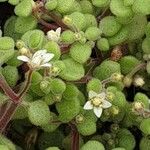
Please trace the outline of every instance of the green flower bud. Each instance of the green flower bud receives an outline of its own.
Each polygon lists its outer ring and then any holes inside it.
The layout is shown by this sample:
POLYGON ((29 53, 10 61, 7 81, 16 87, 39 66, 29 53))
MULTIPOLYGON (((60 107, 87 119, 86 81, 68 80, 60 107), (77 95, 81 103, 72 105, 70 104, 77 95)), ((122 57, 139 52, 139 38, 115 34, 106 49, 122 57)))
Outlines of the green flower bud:
POLYGON ((37 126, 41 126, 49 123, 51 116, 48 105, 43 101, 39 100, 36 101, 31 103, 30 104, 30 105, 28 109, 28 116, 30 120, 32 123, 33 124, 37 126))
POLYGON ((88 93, 90 91, 96 91, 94 92, 99 93, 102 89, 102 84, 100 80, 96 78, 94 78, 90 80, 87 84, 87 89, 88 93))
POLYGON ((31 0, 24 0, 22 1, 16 6, 14 11, 16 12, 14 13, 20 17, 28 17, 32 12, 32 5, 33 1, 31 0))
POLYGON ((87 0, 83 0, 79 2, 81 3, 80 4, 82 13, 88 13, 93 14, 94 10, 93 6, 91 2, 87 0))
POLYGON ((80 114, 76 116, 75 119, 76 123, 78 124, 83 123, 85 118, 84 117, 82 114, 80 114))
POLYGON ((55 94, 63 94, 63 93, 66 89, 66 85, 61 79, 55 78, 56 79, 52 79, 50 83, 50 88, 52 93, 55 94))
POLYGON ((96 18, 94 15, 88 14, 84 14, 86 22, 86 28, 90 27, 94 27, 92 26, 97 27, 97 23, 96 18))
POLYGON ((75 40, 80 42, 81 44, 85 44, 87 40, 85 37, 85 33, 82 31, 78 32, 77 32, 73 35, 75 36, 75 40))
POLYGON ((150 54, 150 38, 145 38, 142 43, 142 49, 145 54, 150 54))
POLYGON ((75 37, 74 32, 73 32, 70 30, 64 30, 66 31, 62 32, 61 37, 61 42, 63 42, 65 44, 71 44, 75 42, 75 37))
POLYGON ((130 87, 132 83, 132 78, 127 76, 125 76, 123 80, 123 83, 125 87, 130 87))
POLYGON ((52 146, 58 147, 62 149, 62 142, 64 138, 64 136, 62 132, 58 130, 55 131, 50 133, 46 132, 44 132, 39 136, 38 140, 37 144, 38 142, 38 146, 39 150, 44 150, 49 147, 54 147, 52 146))
MULTIPOLYGON (((4 136, 5 135, 0 134, 0 145, 4 145, 10 150, 16 150, 16 148, 14 144, 8 139, 4 136)), ((2 150, 4 150, 3 148, 2 150)), ((6 150, 7 150, 7 149, 6 148, 6 150)))
POLYGON ((146 118, 148 119, 143 119, 140 125, 140 130, 146 135, 150 135, 150 118, 146 118))
POLYGON ((118 32, 121 28, 121 24, 117 22, 115 17, 113 16, 107 16, 103 18, 100 22, 99 27, 102 31, 102 33, 106 36, 110 37, 113 36, 118 33, 118 32))
POLYGON ((99 28, 95 27, 90 27, 86 29, 85 34, 85 35, 88 40, 95 41, 99 38, 101 34, 101 30, 99 28))
POLYGON ((60 77, 68 81, 75 81, 80 79, 84 76, 85 72, 83 65, 82 65, 70 58, 63 60, 64 63, 66 67, 66 69, 62 70, 61 74, 60 72, 60 77))
POLYGON ((5 78, 7 82, 11 87, 15 86, 19 78, 19 74, 17 68, 13 66, 7 66, 2 69, 2 73, 5 78))
POLYGON ((102 143, 101 143, 97 141, 91 140, 89 141, 82 146, 81 149, 82 150, 105 150, 105 149, 102 143))
POLYGON ((120 67, 119 63, 109 60, 105 60, 107 61, 104 61, 97 67, 96 68, 94 71, 93 75, 99 79, 102 80, 109 78, 113 73, 120 73, 120 67))
POLYGON ((96 123, 88 119, 83 119, 85 120, 81 123, 77 124, 77 126, 78 132, 84 136, 88 136, 94 134, 96 131, 96 123))
POLYGON ((0 149, 3 150, 10 150, 8 149, 10 148, 5 145, 0 145, 0 149))
POLYGON ((149 107, 149 99, 146 94, 138 92, 138 94, 137 92, 135 96, 134 97, 134 101, 137 102, 141 102, 144 106, 144 107, 148 109, 149 107))
POLYGON ((109 4, 109 0, 92 0, 92 4, 96 7, 105 7, 109 4))
POLYGON ((109 38, 108 39, 110 45, 112 46, 120 44, 124 42, 128 39, 129 35, 129 28, 127 27, 123 27, 118 33, 113 36, 109 38))
POLYGON ((57 6, 57 0, 47 0, 47 2, 45 4, 45 8, 49 10, 50 11, 54 10, 57 6))
POLYGON ((66 89, 63 94, 63 97, 66 99, 77 97, 78 97, 79 93, 79 91, 77 87, 73 84, 66 84, 66 89))
POLYGON ((150 144, 150 139, 147 137, 143 137, 140 142, 140 147, 139 145, 140 149, 141 150, 149 150, 150 144))
POLYGON ((57 147, 50 147, 45 150, 61 150, 57 147))
POLYGON ((89 45, 85 44, 81 44, 77 42, 78 43, 75 43, 71 46, 70 51, 70 56, 76 61, 80 63, 84 63, 90 58, 91 52, 91 47, 89 45))
POLYGON ((46 80, 42 80, 40 83, 40 88, 43 93, 48 94, 49 93, 51 89, 50 84, 50 82, 46 80))
POLYGON ((68 17, 70 20, 71 18, 71 20, 70 24, 66 24, 69 26, 73 27, 74 29, 74 27, 79 30, 83 30, 86 26, 86 20, 84 14, 83 14, 79 12, 73 12, 72 14, 65 16, 68 17))
POLYGON ((113 14, 120 17, 128 17, 133 15, 132 9, 129 7, 125 6, 123 0, 111 0, 110 5, 110 9, 113 14))
POLYGON ((0 37, 0 51, 3 50, 7 50, 5 51, 10 50, 14 50, 15 44, 13 39, 9 37, 0 37))
POLYGON ((110 50, 110 46, 108 40, 109 39, 103 38, 102 38, 98 40, 97 43, 97 48, 101 51, 105 51, 103 52, 107 51, 106 52, 110 50))
POLYGON ((147 1, 143 0, 137 0, 133 3, 132 10, 135 11, 133 12, 137 14, 138 13, 145 15, 149 15, 150 13, 150 4, 149 6, 150 0, 145 0, 147 1))
POLYGON ((112 124, 111 127, 111 132, 116 133, 119 131, 119 125, 117 124, 112 124))
POLYGON ((126 150, 133 150, 135 146, 136 142, 134 137, 130 131, 126 129, 121 129, 118 133, 117 137, 118 135, 118 146, 123 147, 128 149, 126 150))
POLYGON ((56 42, 52 41, 49 41, 49 43, 48 41, 44 47, 47 51, 47 52, 55 54, 54 55, 53 61, 54 60, 58 60, 59 59, 61 55, 61 51, 59 46, 56 42))
POLYGON ((15 31, 19 33, 24 33, 30 30, 35 29, 37 25, 37 20, 32 16, 28 16, 30 17, 18 17, 15 23, 15 31))
POLYGON ((65 14, 70 11, 71 8, 74 2, 74 0, 66 0, 64 4, 64 0, 57 0, 57 5, 56 10, 61 13, 64 14, 65 14))
POLYGON ((138 59, 133 56, 132 56, 128 55, 130 56, 125 56, 121 58, 120 62, 121 70, 122 74, 126 75, 132 71, 140 62, 138 59))

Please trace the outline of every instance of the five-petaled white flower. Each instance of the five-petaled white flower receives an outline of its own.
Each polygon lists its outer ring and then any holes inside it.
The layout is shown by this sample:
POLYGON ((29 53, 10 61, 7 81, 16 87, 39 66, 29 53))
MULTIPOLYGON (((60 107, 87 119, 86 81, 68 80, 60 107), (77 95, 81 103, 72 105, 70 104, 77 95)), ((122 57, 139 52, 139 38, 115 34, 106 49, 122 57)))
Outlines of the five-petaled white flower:
POLYGON ((47 32, 47 36, 48 40, 55 41, 55 42, 59 42, 61 33, 61 28, 60 27, 55 30, 57 31, 51 30, 47 32))
POLYGON ((110 107, 113 105, 108 101, 107 100, 107 96, 105 92, 102 92, 98 94, 97 93, 93 91, 89 91, 89 102, 88 100, 84 106, 84 109, 87 110, 91 110, 93 109, 95 114, 99 119, 101 115, 104 108, 105 109, 110 107))
POLYGON ((38 51, 33 54, 28 56, 22 55, 17 57, 17 59, 21 60, 22 61, 27 62, 30 68, 33 69, 39 69, 43 67, 49 67, 53 66, 49 63, 48 63, 54 56, 55 55, 51 53, 47 53, 47 50, 40 50, 38 51))

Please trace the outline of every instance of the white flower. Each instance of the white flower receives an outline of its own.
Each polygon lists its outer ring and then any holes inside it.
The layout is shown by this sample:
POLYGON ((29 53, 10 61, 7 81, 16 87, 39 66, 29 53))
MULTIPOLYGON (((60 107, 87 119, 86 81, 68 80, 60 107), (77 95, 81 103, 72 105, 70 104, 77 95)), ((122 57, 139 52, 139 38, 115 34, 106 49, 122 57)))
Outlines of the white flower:
POLYGON ((89 102, 88 100, 84 106, 84 109, 87 110, 91 110, 93 109, 95 114, 99 119, 101 115, 103 110, 104 109, 108 108, 112 106, 112 104, 108 101, 106 99, 107 96, 105 92, 102 92, 98 94, 93 91, 89 91, 89 102))
POLYGON ((57 31, 51 30, 47 32, 47 36, 48 40, 51 40, 57 42, 60 40, 61 30, 61 28, 60 27, 55 30, 57 31))
POLYGON ((21 60, 28 63, 29 67, 31 67, 31 69, 39 69, 43 67, 51 67, 51 65, 52 64, 48 63, 54 56, 55 55, 51 53, 47 53, 47 50, 40 50, 36 52, 30 56, 31 55, 27 56, 23 55, 17 57, 17 59, 21 60))

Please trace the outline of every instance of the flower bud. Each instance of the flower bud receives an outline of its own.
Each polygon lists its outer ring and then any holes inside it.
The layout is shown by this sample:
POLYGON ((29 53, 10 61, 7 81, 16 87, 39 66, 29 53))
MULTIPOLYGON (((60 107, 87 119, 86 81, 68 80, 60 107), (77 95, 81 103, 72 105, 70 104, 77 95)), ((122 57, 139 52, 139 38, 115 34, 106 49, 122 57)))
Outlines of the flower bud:
POLYGON ((80 115, 77 115, 75 119, 76 121, 76 123, 82 123, 84 120, 84 116, 82 114, 78 114, 80 115))
POLYGON ((123 82, 125 86, 126 87, 130 87, 132 83, 132 78, 126 76, 125 78, 124 76, 123 82))
POLYGON ((123 75, 122 75, 119 73, 114 73, 111 75, 111 79, 116 82, 118 81, 122 81, 123 75))
POLYGON ((138 87, 142 87, 145 83, 144 79, 140 76, 136 76, 133 81, 134 86, 138 87))

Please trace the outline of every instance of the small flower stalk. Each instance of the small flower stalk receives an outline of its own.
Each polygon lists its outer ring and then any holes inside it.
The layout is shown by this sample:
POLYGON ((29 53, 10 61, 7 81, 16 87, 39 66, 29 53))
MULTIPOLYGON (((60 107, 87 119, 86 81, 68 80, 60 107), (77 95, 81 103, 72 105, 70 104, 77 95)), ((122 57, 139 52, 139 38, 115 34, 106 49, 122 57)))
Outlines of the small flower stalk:
POLYGON ((112 106, 112 104, 108 101, 107 100, 107 94, 104 92, 102 92, 98 94, 96 92, 92 91, 90 91, 89 94, 89 102, 88 100, 84 106, 84 109, 87 110, 92 110, 92 108, 94 112, 97 117, 100 118, 102 114, 103 109, 106 109, 112 106))
POLYGON ((37 70, 45 67, 47 68, 48 66, 48 68, 52 66, 52 64, 48 62, 54 57, 54 54, 50 53, 47 53, 47 50, 40 50, 38 51, 33 54, 26 55, 28 52, 25 54, 17 57, 17 59, 23 61, 23 62, 27 62, 27 63, 32 70, 37 70))

